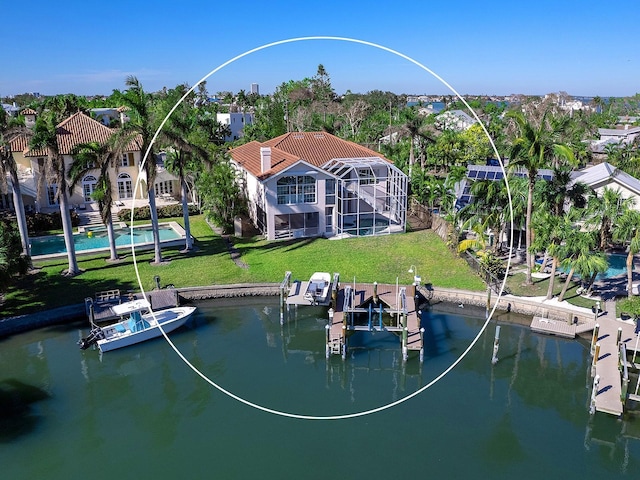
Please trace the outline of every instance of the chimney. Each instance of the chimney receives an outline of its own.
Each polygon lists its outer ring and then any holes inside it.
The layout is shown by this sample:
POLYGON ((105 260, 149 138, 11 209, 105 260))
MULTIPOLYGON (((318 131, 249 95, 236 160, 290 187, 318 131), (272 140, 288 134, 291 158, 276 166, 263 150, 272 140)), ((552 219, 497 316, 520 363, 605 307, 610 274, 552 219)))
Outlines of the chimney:
POLYGON ((260 149, 261 169, 261 173, 264 173, 271 169, 271 148, 269 147, 261 147, 260 149))

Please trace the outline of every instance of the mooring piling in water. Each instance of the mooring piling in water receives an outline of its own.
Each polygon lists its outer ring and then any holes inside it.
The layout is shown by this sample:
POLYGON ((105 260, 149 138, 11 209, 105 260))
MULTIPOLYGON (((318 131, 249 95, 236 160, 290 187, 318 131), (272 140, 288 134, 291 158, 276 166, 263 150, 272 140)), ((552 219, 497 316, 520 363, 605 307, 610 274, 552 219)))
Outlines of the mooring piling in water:
POLYGON ((492 365, 495 365, 498 361, 499 342, 500 332, 500 328, 502 328, 498 325, 497 324, 495 333, 493 349, 493 353, 491 361, 492 365))
POLYGON ((600 378, 597 374, 594 379, 591 395, 590 406, 589 411, 591 415, 595 414, 596 410, 596 397, 598 389, 598 386, 600 378))

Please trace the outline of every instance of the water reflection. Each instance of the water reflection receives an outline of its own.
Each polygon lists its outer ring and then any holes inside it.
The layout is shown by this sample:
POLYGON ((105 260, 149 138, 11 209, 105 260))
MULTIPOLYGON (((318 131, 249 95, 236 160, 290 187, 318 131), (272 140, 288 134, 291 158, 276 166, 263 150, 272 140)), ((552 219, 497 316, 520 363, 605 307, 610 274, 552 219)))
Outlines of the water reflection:
MULTIPOLYGON (((18 427, 6 429, 6 417, 2 417, 0 460, 6 478, 69 478, 78 468, 78 459, 99 458, 102 476, 173 478, 183 474, 229 478, 323 478, 339 470, 350 478, 392 478, 424 472, 439 478, 539 478, 542 474, 556 478, 611 478, 640 468, 640 435, 637 418, 630 416, 621 421, 605 415, 588 415, 588 343, 535 335, 525 326, 506 322, 499 316, 453 371, 428 391, 386 412, 343 422, 300 422, 256 412, 223 395, 189 370, 162 339, 101 355, 96 350, 80 351, 75 343, 85 325, 40 330, 0 341, 0 365, 6 382, 24 392, 27 409, 15 414, 18 427), (380 452, 386 447, 393 451, 393 462, 357 461, 348 455, 332 455, 326 446, 339 444, 345 451, 380 452), (501 327, 499 363, 491 364, 496 321, 501 327), (32 452, 38 452, 38 462, 31 461, 32 452)), ((399 339, 391 333, 357 333, 346 361, 337 356, 325 359, 325 312, 321 309, 298 309, 284 325, 280 325, 276 299, 244 299, 240 302, 202 302, 191 324, 170 336, 183 355, 207 376, 230 391, 267 407, 313 415, 349 413, 383 405, 419 390, 449 366, 476 335, 484 319, 484 310, 440 306, 425 310, 423 319, 430 347, 422 365, 416 355, 403 363, 399 339)))
POLYGON ((34 430, 41 417, 33 412, 32 404, 48 399, 49 395, 43 390, 33 385, 27 384, 15 378, 0 380, 0 442, 7 442, 13 440, 18 436, 27 434, 34 430))

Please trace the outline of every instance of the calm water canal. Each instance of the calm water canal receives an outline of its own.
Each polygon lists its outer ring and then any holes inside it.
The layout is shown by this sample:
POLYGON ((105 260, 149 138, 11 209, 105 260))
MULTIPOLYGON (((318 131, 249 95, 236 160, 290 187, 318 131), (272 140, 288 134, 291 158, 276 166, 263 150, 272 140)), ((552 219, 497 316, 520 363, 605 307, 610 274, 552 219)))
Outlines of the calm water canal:
MULTIPOLYGON (((99 356, 98 350, 79 351, 75 343, 86 330, 81 324, 35 331, 0 341, 0 463, 2 479, 126 479, 133 478, 314 479, 453 478, 532 479, 637 478, 640 474, 640 429, 636 417, 621 421, 603 414, 588 417, 588 349, 585 342, 562 340, 530 333, 527 327, 502 323, 498 365, 490 365, 495 322, 462 362, 433 387, 392 409, 359 418, 338 421, 289 419, 258 411, 229 398, 193 373, 163 339, 99 356)), ((345 363, 339 358, 324 359, 324 310, 304 308, 281 329, 276 298, 201 302, 195 320, 171 336, 178 348, 201 372, 224 388, 264 407, 308 415, 336 415, 371 409, 402 398, 430 382, 460 355, 480 328, 483 312, 474 317, 470 309, 431 310, 425 319, 429 341, 424 365, 413 357, 403 366, 396 337, 384 334, 362 334, 351 343, 356 347, 345 363)))

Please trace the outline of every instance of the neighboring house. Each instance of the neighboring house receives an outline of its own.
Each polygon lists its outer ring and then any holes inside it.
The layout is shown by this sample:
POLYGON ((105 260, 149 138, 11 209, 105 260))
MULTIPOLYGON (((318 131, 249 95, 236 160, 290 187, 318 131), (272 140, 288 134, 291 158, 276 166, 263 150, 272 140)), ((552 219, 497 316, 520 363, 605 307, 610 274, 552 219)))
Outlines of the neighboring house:
POLYGON ((36 111, 30 108, 26 108, 20 112, 24 117, 25 121, 25 126, 28 128, 33 128, 35 125, 37 113, 36 111))
POLYGON ((601 194, 605 187, 619 191, 623 198, 634 198, 634 208, 640 211, 640 181, 634 177, 606 162, 574 172, 572 176, 574 182, 581 182, 592 188, 597 194, 601 194))
POLYGON ((253 124, 254 118, 252 113, 238 112, 231 113, 216 113, 216 121, 229 127, 232 135, 225 137, 225 141, 235 141, 243 136, 243 130, 245 126, 253 124))
POLYGON ((475 119, 462 110, 453 110, 444 112, 436 117, 434 126, 441 130, 465 131, 477 122, 475 119))
POLYGON ((7 104, 3 103, 2 106, 8 116, 15 117, 19 116, 20 108, 14 101, 12 104, 7 104))
POLYGON ((330 237, 377 235, 406 231, 407 176, 389 160, 372 150, 323 132, 292 132, 262 143, 254 141, 230 150, 232 162, 238 171, 239 181, 247 199, 251 219, 267 239, 325 236, 330 237))
POLYGON ((605 154, 607 151, 607 145, 624 146, 633 142, 640 133, 640 127, 630 127, 628 124, 623 126, 625 128, 609 129, 602 128, 598 129, 599 139, 591 141, 590 146, 591 151, 596 154, 605 154))
POLYGON ((616 129, 611 129, 599 128, 598 132, 601 141, 611 140, 615 141, 619 143, 631 143, 640 133, 640 127, 629 127, 629 125, 625 125, 626 128, 616 129))
MULTIPOLYGON (((18 136, 11 141, 11 148, 17 164, 22 195, 26 210, 47 213, 55 212, 59 207, 54 197, 58 186, 49 180, 44 170, 46 163, 46 152, 30 149, 27 136, 18 136)), ((67 170, 73 162, 72 150, 81 143, 94 142, 105 143, 115 131, 79 111, 57 125, 57 140, 59 152, 63 157, 67 170)), ((119 202, 136 199, 145 199, 147 195, 144 172, 140 170, 141 153, 139 139, 134 139, 127 147, 109 174, 113 183, 114 199, 119 202), (141 186, 136 190, 136 183, 140 175, 141 186)), ((99 173, 97 169, 88 173, 76 186, 69 198, 69 204, 76 208, 97 210, 97 203, 90 197, 96 186, 99 173)), ((180 191, 178 179, 161 170, 155 181, 156 195, 180 191)))
POLYGON ((101 123, 106 126, 110 126, 113 121, 119 121, 119 124, 122 125, 126 122, 130 120, 126 113, 128 109, 127 107, 122 107, 114 108, 107 107, 103 108, 93 108, 90 110, 92 117, 101 123))
MULTIPOLYGON (((501 181, 505 178, 502 168, 496 160, 491 160, 485 165, 468 165, 466 176, 454 186, 454 191, 456 195, 456 207, 458 210, 473 202, 474 197, 471 191, 472 183, 477 180, 497 180, 501 181)), ((547 169, 538 170, 537 178, 550 181, 553 177, 553 170, 547 169)), ((512 175, 519 177, 527 177, 527 170, 520 169, 512 172, 512 175)))

